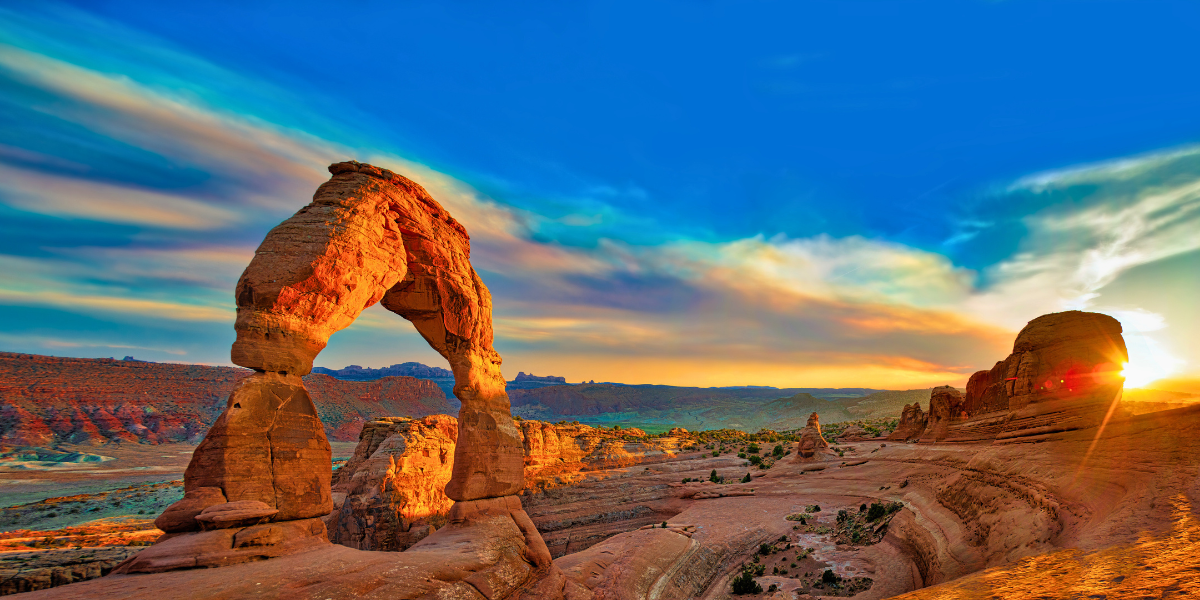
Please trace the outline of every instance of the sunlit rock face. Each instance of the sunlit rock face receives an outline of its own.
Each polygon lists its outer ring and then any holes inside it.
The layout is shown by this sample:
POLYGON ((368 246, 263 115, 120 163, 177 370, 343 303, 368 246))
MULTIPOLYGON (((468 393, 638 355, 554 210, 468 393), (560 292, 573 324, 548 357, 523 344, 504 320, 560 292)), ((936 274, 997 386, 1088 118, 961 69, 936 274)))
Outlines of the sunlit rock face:
POLYGON ((394 551, 406 549, 428 535, 435 526, 443 524, 453 502, 443 491, 451 478, 458 430, 457 420, 447 415, 435 415, 417 419, 398 417, 378 419, 365 425, 353 456, 335 474, 333 484, 334 511, 326 519, 331 541, 357 549, 394 551))
POLYGON ((1007 439, 1054 433, 1098 425, 1111 408, 1117 410, 1123 384, 1120 372, 1128 357, 1120 323, 1107 315, 1077 311, 1044 315, 1031 321, 1017 336, 1012 354, 989 370, 975 373, 969 380, 961 411, 968 419, 960 423, 953 423, 958 417, 952 415, 948 439, 961 441, 992 438, 1007 439))
MULTIPOLYGON (((451 478, 458 431, 456 419, 442 414, 416 419, 401 417, 380 418, 365 425, 353 457, 335 473, 333 484, 334 511, 326 518, 330 539, 336 543, 364 550, 405 550, 447 522, 447 517, 454 502, 442 491, 451 478)), ((666 461, 676 457, 687 438, 669 437, 649 438, 639 430, 609 430, 578 424, 554 424, 526 419, 520 422, 525 458, 524 477, 528 490, 539 491, 577 483, 590 471, 666 461)))

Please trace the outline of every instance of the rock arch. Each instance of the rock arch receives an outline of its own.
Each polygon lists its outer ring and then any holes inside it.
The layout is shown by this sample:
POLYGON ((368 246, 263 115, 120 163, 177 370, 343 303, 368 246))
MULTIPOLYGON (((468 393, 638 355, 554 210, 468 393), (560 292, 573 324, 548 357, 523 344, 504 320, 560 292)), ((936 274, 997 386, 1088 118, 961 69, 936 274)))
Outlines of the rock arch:
POLYGON ((237 336, 230 355, 236 364, 256 370, 231 393, 226 408, 197 449, 185 475, 185 489, 193 498, 219 489, 226 502, 260 501, 279 511, 274 521, 320 517, 330 512, 330 448, 314 406, 300 378, 311 371, 313 360, 332 334, 350 325, 363 310, 376 302, 412 322, 429 344, 448 360, 455 377, 455 394, 462 402, 452 478, 445 491, 452 500, 464 501, 511 496, 523 489, 523 451, 519 432, 512 420, 498 353, 492 348, 491 296, 471 265, 467 231, 418 184, 389 171, 354 161, 330 165, 331 179, 319 187, 312 202, 269 232, 236 286, 237 336))

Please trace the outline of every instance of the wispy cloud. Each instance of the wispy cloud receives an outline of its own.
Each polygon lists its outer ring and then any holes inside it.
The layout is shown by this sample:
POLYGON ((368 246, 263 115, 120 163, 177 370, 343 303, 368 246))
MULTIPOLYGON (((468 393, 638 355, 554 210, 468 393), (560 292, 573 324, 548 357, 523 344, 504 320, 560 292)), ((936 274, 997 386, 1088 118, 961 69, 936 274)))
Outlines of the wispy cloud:
MULTIPOLYGON (((607 194, 654 200, 637 184, 588 186, 579 198, 561 197, 562 211, 551 216, 519 209, 471 184, 340 125, 324 122, 319 133, 301 124, 318 122, 303 103, 197 59, 147 43, 150 67, 106 60, 103 40, 63 41, 44 47, 10 32, 0 37, 0 79, 43 100, 9 103, 47 131, 46 139, 70 139, 73 144, 35 148, 30 139, 0 139, 0 198, 22 222, 43 224, 48 216, 65 229, 52 243, 6 240, 0 250, 0 305, 47 306, 154 328, 184 322, 227 328, 234 314, 230 289, 266 230, 308 202, 330 162, 353 157, 396 170, 421 184, 468 228, 474 263, 494 290, 497 343, 507 359, 505 371, 553 372, 581 379, 711 385, 733 384, 910 386, 957 383, 1007 353, 1014 332, 1032 317, 1055 310, 1092 307, 1102 289, 1133 267, 1199 248, 1200 171, 1181 165, 1200 156, 1200 150, 1186 149, 1034 175, 1003 189, 1002 194, 1051 194, 1079 185, 1100 190, 1082 199, 1023 216, 1028 234, 1017 253, 980 272, 961 267, 943 254, 887 240, 859 236, 759 237, 712 241, 685 239, 649 244, 623 237, 610 224, 637 221, 602 202, 607 194), (589 245, 570 245, 547 233, 605 227, 616 233, 589 245), (189 69, 226 84, 223 92, 179 76, 189 69), (74 235, 77 220, 112 225, 85 238, 74 235), (272 111, 246 109, 246 97, 271 99, 272 111)), ((422 342, 403 320, 372 308, 326 352, 374 365, 407 359, 388 350, 422 342), (348 353, 339 340, 361 347, 348 353)), ((968 216, 947 246, 968 243, 993 221, 968 216)), ((1156 335, 1153 313, 1128 312, 1130 335, 1156 335)), ((38 344, 98 344, 85 332, 64 332, 38 344)), ((207 355, 225 356, 226 346, 207 355)))
POLYGON ((0 201, 24 211, 65 218, 80 218, 110 223, 143 225, 169 229, 210 230, 230 225, 241 218, 235 209, 226 207, 214 206, 206 202, 127 185, 115 185, 93 180, 80 179, 64 174, 52 174, 11 167, 0 163, 0 179, 5 182, 0 194, 0 201))

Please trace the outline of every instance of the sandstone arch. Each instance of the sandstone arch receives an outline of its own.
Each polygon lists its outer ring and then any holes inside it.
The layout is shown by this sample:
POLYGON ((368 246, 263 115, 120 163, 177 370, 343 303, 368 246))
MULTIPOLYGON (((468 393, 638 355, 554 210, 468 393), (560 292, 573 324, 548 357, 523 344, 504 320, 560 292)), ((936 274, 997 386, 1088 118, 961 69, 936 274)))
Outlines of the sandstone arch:
POLYGON ((452 500, 463 501, 510 496, 523 489, 523 447, 511 415, 498 355, 493 348, 490 294, 470 264, 469 238, 465 229, 418 184, 389 171, 353 161, 330 165, 331 179, 319 187, 312 202, 269 232, 237 284, 237 338, 230 353, 234 363, 257 371, 230 394, 227 406, 196 451, 184 477, 188 497, 209 499, 175 507, 176 530, 194 529, 193 510, 206 502, 260 501, 277 510, 276 522, 322 516, 330 512, 330 449, 319 418, 301 380, 332 334, 350 325, 363 310, 376 302, 412 322, 432 347, 448 360, 455 377, 455 394, 462 402, 452 478, 445 491, 452 500))

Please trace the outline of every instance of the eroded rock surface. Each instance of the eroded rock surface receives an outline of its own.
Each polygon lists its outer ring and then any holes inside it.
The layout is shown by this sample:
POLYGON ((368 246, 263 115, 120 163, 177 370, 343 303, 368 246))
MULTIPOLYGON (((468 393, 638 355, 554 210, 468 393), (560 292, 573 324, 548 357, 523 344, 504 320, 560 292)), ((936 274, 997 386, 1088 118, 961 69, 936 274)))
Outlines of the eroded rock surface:
POLYGON ((354 454, 335 474, 333 484, 334 511, 327 518, 331 541, 357 549, 395 551, 407 549, 431 533, 436 526, 443 524, 453 502, 444 492, 452 474, 458 423, 453 417, 438 415, 420 419, 384 418, 365 425, 354 454))
MULTIPOLYGON (((366 550, 405 550, 445 523, 453 503, 442 490, 451 476, 457 438, 457 424, 455 418, 443 415, 414 419, 398 417, 377 420, 366 425, 354 455, 335 475, 333 484, 334 512, 326 519, 332 542, 366 550)), ((650 438, 638 430, 609 430, 577 424, 553 424, 528 420, 520 422, 525 458, 526 499, 539 507, 545 505, 534 492, 562 496, 571 486, 597 472, 673 460, 691 439, 672 436, 650 438)), ((542 532, 551 532, 547 541, 559 555, 567 548, 552 532, 588 519, 597 523, 627 521, 643 524, 662 516, 658 510, 594 504, 580 510, 589 514, 567 517, 562 514, 543 520, 535 510, 534 518, 542 532)), ((574 547, 578 549, 623 529, 601 528, 597 534, 576 540, 574 547)))

